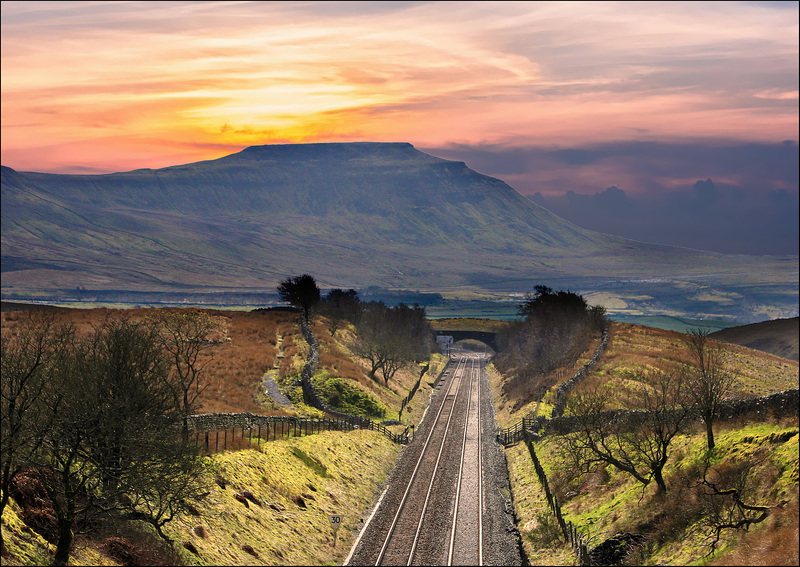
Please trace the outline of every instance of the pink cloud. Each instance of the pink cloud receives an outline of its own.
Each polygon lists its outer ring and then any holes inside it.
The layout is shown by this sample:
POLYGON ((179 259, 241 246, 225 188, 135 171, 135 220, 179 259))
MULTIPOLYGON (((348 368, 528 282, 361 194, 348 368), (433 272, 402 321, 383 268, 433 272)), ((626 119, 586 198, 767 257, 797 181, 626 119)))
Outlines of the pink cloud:
POLYGON ((191 140, 218 148, 277 142, 368 140, 407 141, 420 145, 511 142, 568 144, 594 141, 710 137, 771 141, 796 138, 798 123, 796 79, 798 71, 797 7, 779 10, 766 5, 722 3, 643 4, 622 2, 556 3, 487 2, 411 4, 333 3, 40 3, 2 4, 2 162, 13 167, 41 160, 39 169, 65 167, 63 159, 78 159, 82 165, 126 169, 150 155, 157 162, 194 160, 198 153, 184 144, 191 140), (157 140, 149 150, 141 145, 141 140, 157 140))

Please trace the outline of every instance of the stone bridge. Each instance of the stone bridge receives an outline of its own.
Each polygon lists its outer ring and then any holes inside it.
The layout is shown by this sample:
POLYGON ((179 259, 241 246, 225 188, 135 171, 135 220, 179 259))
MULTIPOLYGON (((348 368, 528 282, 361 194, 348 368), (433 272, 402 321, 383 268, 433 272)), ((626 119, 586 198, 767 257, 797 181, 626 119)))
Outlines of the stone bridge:
POLYGON ((462 340, 470 339, 482 342, 497 353, 498 349, 495 332, 486 331, 464 330, 434 330, 435 336, 452 336, 454 344, 462 340))

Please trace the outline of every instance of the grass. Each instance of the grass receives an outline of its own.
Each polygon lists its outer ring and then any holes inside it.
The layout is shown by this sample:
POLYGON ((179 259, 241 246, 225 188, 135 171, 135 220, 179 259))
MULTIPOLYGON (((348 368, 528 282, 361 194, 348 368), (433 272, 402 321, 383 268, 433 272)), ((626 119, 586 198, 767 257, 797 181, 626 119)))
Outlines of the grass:
MULTIPOLYGON (((262 443, 260 447, 238 438, 232 450, 208 456, 209 474, 225 479, 225 488, 212 482, 207 500, 198 509, 200 514, 172 522, 166 531, 176 540, 179 558, 157 554, 158 540, 149 532, 140 534, 120 524, 115 527, 131 549, 138 550, 139 557, 156 556, 149 564, 227 565, 262 564, 334 565, 342 562, 361 526, 361 521, 402 448, 380 433, 368 431, 332 432, 262 443), (335 548, 328 514, 343 517, 335 548), (262 503, 262 507, 249 500, 247 506, 233 495, 250 493, 262 503)), ((319 417, 322 412, 303 404, 301 390, 291 386, 303 366, 308 348, 291 313, 208 310, 219 322, 218 343, 205 367, 207 386, 201 395, 202 412, 249 412, 265 415, 297 415, 319 417), (296 401, 290 409, 279 406, 261 392, 264 373, 273 371, 284 392, 296 401)), ((402 369, 386 388, 382 381, 368 378, 365 363, 352 357, 347 347, 353 328, 330 335, 324 321, 317 319, 313 328, 320 344, 320 369, 314 380, 348 401, 348 409, 362 410, 373 419, 396 419, 402 400, 420 377, 422 366, 402 369)), ((54 549, 20 521, 13 504, 3 512, 3 529, 9 551, 2 564, 49 565, 54 549)), ((402 413, 404 423, 419 423, 436 378, 448 361, 445 356, 433 354, 415 396, 402 413)), ((71 565, 120 565, 125 563, 107 549, 108 538, 97 534, 78 540, 71 565)), ((58 318, 74 322, 85 333, 116 309, 58 309, 58 318)), ((2 333, 12 332, 19 324, 20 312, 2 312, 2 333)), ((152 308, 125 312, 139 318, 151 314, 152 308)), ((390 427, 402 431, 403 425, 390 427)))
POLYGON ((367 431, 331 432, 263 444, 259 450, 245 450, 217 455, 211 458, 216 477, 225 485, 214 483, 206 501, 199 509, 200 515, 170 525, 169 530, 178 542, 189 541, 199 553, 181 551, 184 561, 190 565, 334 565, 342 562, 361 527, 362 518, 388 474, 400 448, 382 435, 367 431), (335 548, 329 515, 341 515, 342 521, 335 548), (249 500, 247 505, 236 499, 235 494, 243 495, 248 490, 261 505, 249 500))
MULTIPOLYGON (((675 439, 666 475, 669 491, 666 496, 659 495, 652 485, 645 488, 628 475, 608 466, 593 474, 576 477, 564 466, 556 439, 546 438, 536 444, 537 454, 560 501, 565 519, 577 525, 581 534, 595 546, 614 534, 625 532, 646 534, 646 543, 632 564, 705 564, 711 561, 729 565, 728 558, 739 557, 739 561, 744 560, 742 549, 757 547, 769 548, 769 554, 763 558, 748 558, 744 564, 776 565, 797 564, 798 449, 797 419, 760 423, 733 424, 718 435, 715 466, 720 470, 752 465, 745 501, 750 504, 775 506, 769 520, 751 527, 750 532, 727 530, 716 553, 712 556, 707 533, 703 531, 704 503, 693 485, 698 481, 697 472, 705 441, 703 432, 698 430, 675 439), (787 541, 776 537, 776 530, 785 536, 795 534, 787 541)), ((524 547, 532 565, 576 564, 571 552, 563 556, 565 546, 554 540, 544 549, 541 544, 547 537, 549 527, 541 521, 543 512, 550 512, 536 476, 526 446, 521 443, 506 450, 516 511, 524 547)))
MULTIPOLYGON (((636 387, 632 380, 636 373, 642 370, 658 368, 666 369, 685 363, 690 359, 682 339, 683 333, 623 323, 612 323, 611 336, 607 350, 590 376, 577 387, 576 391, 591 389, 599 385, 623 393, 636 387)), ((721 343, 723 350, 723 360, 727 370, 734 375, 734 397, 746 397, 762 396, 798 387, 798 363, 763 352, 728 343, 721 343)), ((616 400, 619 407, 623 406, 625 395, 618 395, 616 400)))
POLYGON ((576 559, 568 547, 553 539, 540 535, 542 519, 551 513, 544 491, 539 483, 528 450, 522 442, 505 450, 512 489, 512 497, 524 551, 531 565, 577 565, 576 559))
MULTIPOLYGON (((401 448, 379 433, 368 431, 346 432, 326 432, 312 436, 275 441, 207 457, 209 494, 197 509, 197 515, 184 517, 169 524, 165 530, 175 541, 177 556, 158 556, 137 564, 236 565, 340 565, 361 528, 362 518, 388 474, 401 448), (335 547, 328 515, 340 515, 342 519, 335 547)), ((17 504, 13 503, 4 510, 2 527, 7 546, 2 565, 49 565, 55 548, 19 521, 17 504)), ((103 535, 77 539, 70 565, 125 565, 123 561, 107 551, 108 538, 103 535)), ((144 547, 158 544, 152 535, 137 542, 128 528, 123 541, 142 555, 144 547)))
MULTIPOLYGON (((767 520, 746 531, 727 530, 716 552, 712 556, 703 530, 704 500, 691 486, 696 483, 706 440, 704 430, 699 426, 675 439, 665 473, 669 491, 666 497, 659 495, 653 485, 644 488, 630 476, 609 466, 579 477, 565 463, 556 438, 545 437, 535 448, 561 503, 565 519, 573 522, 594 545, 619 532, 646 533, 646 544, 630 557, 631 564, 797 564, 798 522, 798 419, 794 418, 759 421, 732 421, 715 425, 717 446, 712 463, 719 471, 731 471, 751 466, 745 501, 750 504, 775 506, 767 520)), ((613 323, 610 345, 593 373, 582 383, 581 389, 601 385, 616 392, 619 406, 624 406, 625 392, 638 385, 631 383, 630 374, 638 368, 664 368, 686 360, 680 333, 628 324, 613 323)), ((544 518, 549 509, 524 443, 506 449, 513 496, 524 548, 532 565, 577 564, 569 549, 553 538, 552 527, 544 518)), ((724 344, 726 360, 737 381, 737 394, 743 396, 762 395, 797 387, 798 363, 761 352, 724 344)), ((497 409, 497 423, 502 427, 511 425, 537 405, 533 399, 514 397, 525 394, 525 390, 508 391, 504 377, 490 366, 490 379, 497 409)), ((589 345, 574 367, 580 367, 597 345, 589 345)), ((547 414, 548 405, 539 404, 539 414, 547 414)))

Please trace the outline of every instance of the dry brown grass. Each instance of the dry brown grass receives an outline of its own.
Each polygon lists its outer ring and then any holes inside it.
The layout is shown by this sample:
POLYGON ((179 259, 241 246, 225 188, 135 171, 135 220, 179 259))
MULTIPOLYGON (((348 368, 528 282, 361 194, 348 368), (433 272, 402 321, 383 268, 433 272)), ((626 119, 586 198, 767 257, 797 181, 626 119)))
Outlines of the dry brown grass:
MULTIPOLYGON (((198 413, 235 412, 249 412, 266 415, 286 413, 265 405, 261 391, 261 383, 264 373, 273 366, 276 354, 275 342, 278 331, 289 336, 288 344, 292 343, 291 336, 296 327, 293 314, 282 312, 251 312, 202 310, 212 315, 218 324, 219 330, 211 339, 221 341, 206 353, 204 372, 206 387, 198 399, 198 413)), ((80 333, 87 333, 102 323, 106 317, 111 317, 127 315, 137 320, 154 315, 158 309, 148 308, 123 310, 117 309, 97 308, 93 309, 58 309, 53 311, 58 321, 74 323, 80 333)), ((0 313, 3 333, 13 332, 25 314, 18 311, 0 313)), ((285 372, 290 372, 289 367, 281 369, 285 372)))
MULTIPOLYGON (((582 382, 575 391, 591 389, 601 384, 613 388, 617 405, 621 408, 638 386, 634 383, 634 376, 642 371, 658 369, 665 371, 689 362, 689 355, 683 341, 684 333, 616 322, 611 325, 609 346, 591 376, 582 382)), ((798 373, 798 363, 766 353, 727 343, 722 343, 725 366, 735 377, 735 397, 748 397, 765 395, 797 387, 798 373)))
POLYGON ((797 543, 800 538, 800 528, 798 502, 796 498, 783 508, 775 510, 762 526, 758 526, 750 531, 741 535, 735 552, 730 553, 723 553, 710 565, 798 565, 799 560, 797 543))
MULTIPOLYGON (((208 309, 203 311, 213 316, 218 325, 218 332, 209 338, 218 343, 204 355, 204 376, 206 387, 198 399, 197 413, 228 413, 249 412, 261 415, 297 415, 297 411, 274 404, 264 393, 262 383, 265 372, 276 370, 275 380, 285 389, 298 378, 308 352, 308 346, 299 330, 296 314, 282 311, 225 311, 208 309)), ((326 321, 318 316, 313 322, 313 330, 320 345, 320 371, 352 381, 393 411, 397 411, 401 400, 412 387, 419 375, 418 368, 412 367, 399 371, 386 388, 382 379, 373 380, 368 377, 366 363, 353 357, 347 346, 353 339, 352 328, 338 331, 335 337, 331 337, 326 321)), ((139 320, 153 315, 160 309, 154 308, 126 309, 53 309, 58 321, 73 322, 81 333, 88 333, 107 317, 127 315, 139 320)), ((24 315, 22 311, 7 311, 0 314, 3 334, 15 331, 24 315)))

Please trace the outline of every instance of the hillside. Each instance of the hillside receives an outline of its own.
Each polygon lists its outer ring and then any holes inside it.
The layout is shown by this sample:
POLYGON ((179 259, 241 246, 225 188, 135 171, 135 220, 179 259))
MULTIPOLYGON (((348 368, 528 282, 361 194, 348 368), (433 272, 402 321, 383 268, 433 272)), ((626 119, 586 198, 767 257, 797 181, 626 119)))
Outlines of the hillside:
MULTIPOLYGON (((762 414, 746 416, 715 424, 717 446, 712 463, 728 484, 738 478, 747 503, 771 507, 767 519, 747 531, 725 530, 715 555, 710 556, 708 523, 719 502, 707 498, 697 484, 706 438, 700 423, 675 437, 665 472, 669 490, 665 496, 611 466, 601 466, 593 473, 578 476, 557 436, 545 436, 533 445, 559 503, 565 520, 573 523, 593 548, 613 536, 632 533, 644 537, 625 564, 638 565, 666 564, 721 565, 797 565, 798 519, 798 415, 776 416, 762 414)), ((618 407, 623 409, 638 384, 630 378, 637 368, 663 368, 687 358, 679 333, 637 325, 613 323, 608 348, 597 364, 575 391, 609 388, 618 407)), ((506 451, 519 530, 531 565, 579 565, 576 557, 562 539, 525 443, 509 446, 506 451)), ((735 377, 735 396, 747 398, 797 388, 799 370, 798 363, 733 344, 725 346, 724 360, 735 377)), ((540 405, 525 387, 509 388, 509 380, 490 368, 490 374, 500 428, 510 426, 532 412, 548 416, 555 398, 554 386, 540 405)), ((592 341, 574 365, 554 371, 550 381, 557 385, 573 375, 589 358, 600 341, 592 341)))
MULTIPOLYGON (((360 529, 359 520, 372 503, 401 449, 380 433, 366 431, 348 432, 326 432, 309 437, 291 438, 212 455, 207 465, 215 472, 209 480, 209 494, 194 516, 187 516, 168 525, 167 532, 176 542, 172 550, 146 529, 129 523, 100 524, 89 534, 79 536, 70 565, 324 565, 341 564, 360 529), (343 521, 336 542, 328 517, 332 514, 342 515, 343 521), (247 490, 260 502, 243 504, 236 496, 247 490)), ((3 514, 3 530, 8 550, 3 556, 2 565, 50 565, 54 547, 19 520, 24 514, 20 506, 13 501, 3 514)))
POLYGON ((798 257, 754 257, 721 255, 682 248, 645 244, 582 229, 543 209, 500 180, 479 174, 462 163, 430 156, 403 142, 256 146, 219 159, 153 170, 148 169, 103 175, 58 175, 2 169, 2 287, 3 299, 92 298, 92 291, 195 292, 209 295, 248 292, 268 297, 278 280, 291 274, 312 273, 322 287, 376 287, 405 290, 523 292, 542 280, 556 286, 607 291, 605 302, 635 314, 690 314, 700 317, 726 316, 747 322, 766 313, 773 317, 796 315, 798 257))
MULTIPOLYGON (((397 456, 400 448, 375 432, 362 431, 346 433, 330 432, 295 439, 272 441, 256 446, 241 442, 237 450, 215 454, 209 462, 217 482, 211 482, 209 498, 196 515, 169 525, 169 533, 177 542, 177 552, 163 549, 148 532, 117 525, 106 526, 77 545, 75 564, 303 565, 341 563, 360 528, 360 523, 397 456), (335 546, 327 517, 339 513, 346 519, 335 546), (245 504, 234 495, 250 491, 260 503, 245 504)), ((617 531, 654 533, 649 563, 705 564, 703 539, 688 528, 697 528, 698 499, 682 489, 705 439, 702 430, 682 434, 666 477, 677 498, 663 499, 612 470, 576 481, 561 472, 556 442, 549 441, 536 445, 568 518, 598 543, 617 531)), ((211 379, 202 399, 204 412, 250 411, 256 413, 302 415, 315 411, 299 403, 285 409, 263 395, 262 376, 272 371, 288 393, 304 359, 307 348, 297 327, 295 314, 279 311, 210 311, 221 323, 214 360, 206 367, 211 379)), ((740 420, 717 428, 720 461, 733 468, 752 465, 760 472, 749 493, 755 502, 779 505, 769 519, 744 535, 726 536, 721 554, 715 559, 723 564, 753 564, 747 550, 757 548, 767 564, 795 563, 785 543, 797 541, 797 419, 762 416, 755 420, 740 420)), ((634 325, 613 323, 608 350, 583 388, 602 383, 616 390, 623 404, 632 368, 657 366, 684 359, 679 333, 634 325)), ((507 449, 514 505, 525 548, 532 565, 576 564, 573 554, 555 537, 546 502, 523 443, 507 449)), ((321 347, 319 382, 324 375, 344 378, 355 390, 387 407, 386 419, 395 418, 399 401, 419 376, 411 369, 398 375, 388 389, 367 378, 363 364, 347 352, 347 334, 331 336, 321 319, 313 328, 321 347)), ((727 345, 725 359, 735 373, 738 395, 752 397, 797 387, 798 363, 736 345, 727 345)), ((15 504, 2 520, 13 551, 3 556, 3 565, 48 564, 48 544, 19 521, 21 509, 15 504)), ((508 389, 505 377, 490 373, 499 426, 506 426, 537 408, 526 388, 508 389)), ((403 415, 404 423, 419 423, 443 357, 434 357, 429 373, 403 415)), ((58 315, 86 330, 114 309, 57 309, 58 315)), ((552 373, 555 382, 565 380, 590 357, 598 343, 592 340, 575 363, 552 373)), ((1 312, 4 333, 18 324, 19 311, 1 312)), ((497 323, 473 320, 462 326, 484 330, 496 328, 497 323)), ((440 322, 445 328, 457 325, 456 319, 440 322)), ((546 401, 539 410, 546 412, 551 406, 546 401)), ((143 309, 135 312, 143 317, 151 310, 143 309)))
POLYGON ((781 319, 728 328, 712 333, 712 337, 718 340, 736 344, 763 351, 785 358, 796 361, 800 360, 800 319, 795 318, 781 319))
MULTIPOLYGON (((371 431, 333 432, 252 444, 237 439, 236 450, 212 454, 207 462, 210 494, 194 515, 168 525, 167 531, 176 541, 175 549, 167 549, 153 533, 136 524, 98 521, 86 534, 81 534, 75 548, 74 564, 88 565, 171 564, 201 565, 284 564, 330 564, 343 561, 360 528, 360 522, 402 448, 380 433, 371 431), (335 543, 328 517, 332 513, 344 518, 335 543), (236 496, 247 489, 262 503, 243 504, 236 496)), ((209 339, 216 344, 204 365, 205 387, 199 398, 201 413, 228 413, 249 412, 261 415, 320 416, 320 411, 304 404, 300 387, 293 386, 305 361, 308 348, 297 325, 297 314, 280 310, 240 311, 209 310, 219 328, 209 339), (266 394, 262 379, 269 374, 293 403, 283 407, 266 394)), ((318 391, 331 407, 381 421, 402 418, 403 423, 418 423, 446 358, 434 353, 414 397, 399 416, 400 402, 420 377, 420 367, 400 369, 386 388, 383 382, 369 379, 364 362, 352 356, 346 349, 353 330, 340 330, 332 337, 324 319, 317 318, 313 328, 320 345, 320 369, 313 379, 318 391)), ((21 520, 25 519, 46 534, 48 512, 37 511, 41 501, 35 477, 21 483, 28 507, 15 503, 3 513, 3 530, 8 549, 3 554, 2 565, 37 565, 50 563, 54 548, 21 520)), ((131 315, 135 320, 152 316, 154 309, 71 309, 48 307, 59 321, 73 323, 81 334, 102 323, 107 316, 131 315)), ((20 325, 28 306, 4 303, 0 318, 4 337, 20 325)))
MULTIPOLYGON (((208 310, 220 329, 213 338, 217 342, 204 361, 204 389, 198 399, 200 413, 228 413, 249 412, 260 415, 316 416, 321 412, 302 403, 302 390, 294 385, 306 360, 308 346, 299 330, 296 313, 278 310, 242 311, 208 310), (293 401, 292 406, 281 406, 266 395, 263 379, 270 376, 293 401)), ((331 407, 379 421, 397 419, 401 401, 419 378, 420 367, 410 367, 399 370, 386 388, 383 381, 369 378, 366 362, 355 357, 348 351, 348 344, 353 337, 352 329, 339 330, 333 338, 324 320, 317 317, 312 328, 320 344, 320 362, 314 381, 320 395, 327 400, 345 387, 349 398, 362 405, 343 407, 330 403, 331 407), (364 413, 364 408, 378 408, 378 413, 364 413)), ((57 320, 72 323, 82 332, 102 324, 105 317, 129 314, 135 319, 146 318, 156 311, 149 308, 130 310, 99 308, 90 309, 50 308, 54 310, 57 320)), ((445 357, 434 353, 428 371, 411 403, 403 411, 403 420, 408 423, 420 417, 435 377, 445 363, 445 357)), ((0 318, 3 334, 15 329, 23 315, 17 306, 4 302, 0 318)))

